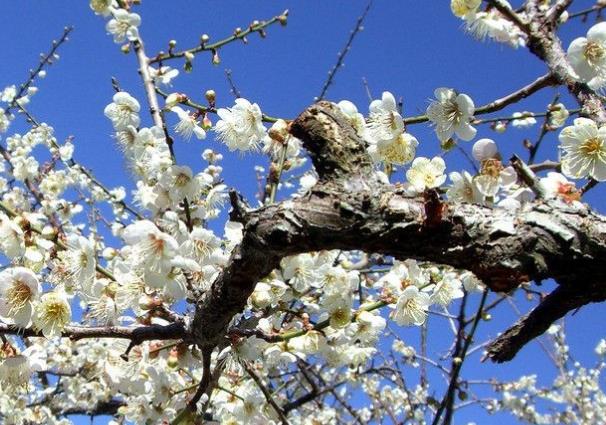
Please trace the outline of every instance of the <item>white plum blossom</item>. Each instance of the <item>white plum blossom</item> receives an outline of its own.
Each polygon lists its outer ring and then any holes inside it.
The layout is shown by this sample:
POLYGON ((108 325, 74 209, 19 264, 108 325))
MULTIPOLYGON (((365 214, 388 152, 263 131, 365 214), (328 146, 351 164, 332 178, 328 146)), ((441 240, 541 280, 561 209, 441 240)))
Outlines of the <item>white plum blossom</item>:
POLYGON ((12 259, 23 256, 25 253, 25 245, 23 229, 3 213, 0 213, 0 251, 9 258, 12 259))
POLYGON ((192 135, 194 135, 200 140, 205 139, 206 133, 204 129, 198 124, 198 120, 196 116, 189 113, 182 108, 178 106, 172 106, 171 111, 177 114, 179 118, 179 123, 175 127, 175 131, 179 134, 186 140, 190 140, 192 135))
POLYGON ((59 255, 66 269, 66 277, 69 281, 70 285, 78 287, 87 290, 93 282, 96 271, 96 256, 94 244, 88 238, 74 234, 70 234, 67 239, 67 250, 60 252, 59 255))
POLYGON ((461 18, 469 14, 472 14, 476 12, 480 6, 483 0, 451 0, 450 8, 454 15, 461 18))
POLYGON ((559 139, 561 144, 562 156, 561 160, 562 166, 562 173, 567 176, 575 179, 589 177, 602 181, 606 180, 606 126, 598 127, 596 123, 592 120, 587 118, 576 118, 573 125, 566 127, 560 132, 559 139))
POLYGON ((557 198, 568 203, 578 202, 581 198, 581 192, 576 187, 574 183, 567 180, 565 176, 556 172, 549 172, 546 177, 540 179, 540 183, 544 191, 545 198, 557 198))
POLYGON ((179 75, 179 71, 168 66, 163 66, 158 69, 153 67, 149 67, 149 72, 155 83, 159 85, 170 86, 173 79, 179 75))
POLYGON ((458 277, 455 273, 446 273, 442 278, 442 279, 433 289, 431 296, 431 302, 435 303, 442 306, 447 306, 453 299, 457 299, 463 297, 464 293, 462 289, 462 284, 458 277))
POLYGON ((419 143, 415 137, 408 133, 402 133, 390 140, 382 140, 376 141, 373 139, 369 141, 368 152, 372 159, 376 162, 384 161, 391 164, 403 165, 413 160, 419 143))
POLYGON ((17 90, 15 85, 11 85, 4 88, 0 94, 0 101, 7 103, 11 103, 14 99, 17 94, 17 90))
POLYGON ((566 107, 562 103, 558 103, 550 106, 549 124, 554 127, 561 127, 564 125, 570 114, 566 107))
POLYGON ((71 320, 71 308, 65 293, 58 290, 51 291, 42 295, 40 301, 36 306, 33 322, 34 328, 40 331, 47 338, 51 338, 59 336, 65 327, 71 320))
MULTIPOLYGON (((509 44, 511 47, 516 48, 526 45, 526 36, 516 25, 493 8, 487 11, 481 11, 474 13, 469 13, 463 17, 467 31, 476 38, 482 41, 488 38, 498 42, 509 44)), ((507 2, 503 1, 507 6, 511 8, 507 2)))
POLYGON ((423 157, 419 157, 414 160, 410 169, 406 173, 407 180, 419 193, 426 189, 439 187, 445 182, 446 176, 444 173, 446 166, 444 160, 440 157, 435 157, 430 160, 430 159, 423 157))
POLYGON ((241 98, 235 99, 235 105, 230 108, 221 108, 216 111, 221 119, 216 123, 214 129, 217 134, 219 140, 223 141, 231 151, 238 150, 243 152, 257 149, 259 143, 265 136, 266 130, 262 123, 262 113, 259 107, 256 103, 250 103, 247 99, 241 98))
POLYGON ((364 133, 365 126, 365 122, 364 117, 358 110, 355 104, 347 100, 343 100, 339 102, 338 101, 337 105, 343 113, 348 119, 350 123, 357 133, 361 135, 364 133))
POLYGON ((95 13, 103 16, 107 16, 111 13, 114 0, 90 0, 90 7, 95 13))
POLYGON ((392 319, 400 326, 416 325, 419 326, 423 324, 427 317, 427 313, 430 303, 431 305, 430 297, 427 293, 421 292, 417 286, 412 285, 406 287, 402 292, 397 301, 395 308, 391 314, 392 319))
POLYGON ((41 346, 35 344, 28 347, 20 353, 9 356, 0 361, 0 382, 4 390, 10 391, 22 387, 26 387, 31 377, 32 373, 47 370, 47 358, 46 353, 41 346))
POLYGON ((484 197, 478 188, 472 176, 466 171, 461 172, 463 173, 455 172, 450 172, 449 177, 453 184, 448 189, 446 193, 449 200, 457 202, 470 203, 483 203, 484 197))
POLYGON ((4 109, 0 108, 0 133, 2 133, 6 132, 9 126, 10 122, 9 117, 4 111, 4 109))
POLYGON ((173 237, 159 230, 153 222, 146 220, 141 220, 127 226, 122 235, 126 243, 132 246, 136 255, 133 255, 136 266, 141 268, 146 271, 161 273, 172 267, 171 261, 177 254, 179 245, 173 237))
POLYGON ((41 291, 41 286, 35 273, 28 269, 23 267, 14 267, 5 270, 0 273, 0 315, 10 322, 20 327, 26 327, 30 324, 35 304, 41 291))
POLYGON ((197 198, 201 189, 199 181, 193 174, 191 169, 186 166, 172 165, 169 169, 164 172, 160 178, 159 183, 167 192, 171 200, 179 202, 186 198, 189 200, 193 200, 197 198))
POLYGON ((138 127, 140 122, 139 112, 140 110, 140 105, 138 101, 128 93, 121 91, 113 95, 113 102, 106 106, 104 112, 105 116, 111 120, 115 131, 126 130, 129 126, 138 127))
POLYGON ((606 83, 606 22, 600 22, 589 29, 586 37, 579 37, 572 41, 567 50, 567 58, 577 75, 579 81, 586 83, 594 89, 602 88, 606 83))
POLYGON ((124 9, 120 8, 112 11, 113 17, 106 25, 106 31, 113 35, 114 43, 122 43, 126 41, 134 41, 139 38, 138 27, 141 23, 141 19, 139 15, 135 13, 130 13, 124 9))
POLYGON ((444 142, 450 139, 455 135, 463 140, 468 141, 474 138, 477 132, 475 128, 471 126, 470 122, 473 118, 475 107, 473 101, 468 95, 459 93, 452 89, 448 88, 437 88, 434 92, 436 99, 428 107, 426 112, 429 119, 435 126, 435 130, 439 140, 444 142))
POLYGON ((401 116, 398 110, 394 96, 389 92, 383 92, 381 100, 373 100, 369 107, 370 114, 366 125, 365 138, 369 144, 379 144, 392 141, 403 133, 404 129, 404 124, 401 116))

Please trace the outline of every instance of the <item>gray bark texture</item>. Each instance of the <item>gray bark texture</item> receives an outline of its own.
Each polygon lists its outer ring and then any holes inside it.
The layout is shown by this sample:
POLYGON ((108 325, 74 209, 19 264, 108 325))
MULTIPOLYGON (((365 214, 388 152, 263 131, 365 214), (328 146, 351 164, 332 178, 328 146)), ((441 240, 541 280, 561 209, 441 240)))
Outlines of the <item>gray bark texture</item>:
POLYGON ((198 302, 192 328, 194 340, 201 346, 214 347, 224 340, 228 324, 234 315, 242 311, 257 282, 279 265, 281 259, 291 255, 320 250, 357 250, 388 255, 401 259, 413 258, 472 271, 493 291, 508 292, 526 282, 553 278, 561 285, 527 317, 522 319, 489 346, 487 355, 496 362, 510 360, 524 344, 545 331, 556 319, 585 304, 606 299, 602 263, 606 258, 606 219, 586 209, 575 209, 560 202, 536 201, 517 212, 474 205, 448 203, 438 198, 437 191, 416 197, 406 196, 402 187, 382 183, 374 171, 362 141, 336 105, 320 101, 302 113, 292 124, 291 133, 302 140, 320 177, 318 183, 303 197, 248 211, 236 194, 232 194, 232 218, 244 224, 244 240, 234 252, 225 270, 198 302))

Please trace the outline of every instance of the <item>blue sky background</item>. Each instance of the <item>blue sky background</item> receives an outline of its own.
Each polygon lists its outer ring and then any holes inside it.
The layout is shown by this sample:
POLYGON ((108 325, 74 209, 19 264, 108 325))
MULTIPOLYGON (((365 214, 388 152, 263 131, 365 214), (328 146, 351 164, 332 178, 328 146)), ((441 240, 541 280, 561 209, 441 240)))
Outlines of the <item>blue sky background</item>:
MULTIPOLYGON (((248 45, 234 43, 220 50, 221 65, 212 66, 209 55, 196 56, 192 74, 181 73, 173 88, 203 102, 203 92, 211 88, 217 91, 217 105, 230 106, 234 101, 223 71, 229 68, 242 95, 257 104, 268 114, 288 118, 296 117, 318 94, 348 35, 366 2, 354 0, 259 1, 241 0, 206 1, 178 0, 167 2, 148 0, 136 10, 142 17, 141 35, 145 41, 148 55, 167 49, 168 40, 177 39, 179 49, 194 46, 202 33, 208 33, 213 41, 226 37, 238 26, 245 28, 254 19, 267 19, 289 8, 288 27, 270 26, 266 40, 251 34, 248 45)), ((423 113, 436 87, 447 86, 469 94, 478 106, 505 95, 544 74, 546 66, 524 49, 515 50, 500 44, 478 42, 462 31, 462 22, 451 14, 448 1, 376 0, 364 26, 327 96, 330 100, 350 99, 365 114, 369 102, 361 79, 366 78, 372 94, 376 99, 384 89, 404 98, 404 116, 423 113)), ((113 139, 111 124, 102 114, 113 95, 110 78, 116 76, 122 88, 141 100, 143 125, 151 125, 151 118, 145 113, 144 98, 134 55, 124 55, 105 32, 105 20, 93 14, 86 1, 65 0, 60 2, 23 0, 4 3, 0 20, 0 37, 4 47, 0 70, 0 87, 21 83, 36 64, 39 53, 47 50, 51 40, 57 38, 66 24, 76 26, 70 42, 61 48, 59 61, 49 69, 47 78, 38 83, 40 90, 29 107, 34 116, 54 127, 59 140, 74 135, 75 160, 94 170, 98 178, 110 186, 124 185, 132 188, 132 181, 113 139)), ((469 359, 463 372, 466 377, 514 379, 524 374, 535 373, 549 381, 555 370, 537 343, 533 343, 510 363, 498 366, 479 362, 478 354, 469 359)), ((593 348, 604 334, 602 323, 591 319, 603 315, 603 306, 591 306, 583 309, 566 323, 573 356, 589 365, 594 364, 593 348)), ((225 152, 224 177, 228 186, 239 188, 252 201, 257 188, 253 166, 268 163, 262 155, 239 156, 225 152)), ((540 129, 537 125, 527 132, 510 128, 505 134, 497 134, 486 125, 478 127, 478 137, 490 137, 498 141, 505 159, 514 151, 526 156, 521 147, 525 136, 535 140, 540 129)), ((198 171, 204 165, 199 154, 207 147, 223 151, 222 146, 210 137, 203 141, 176 142, 176 159, 198 171)), ((479 330, 477 341, 496 335, 516 319, 516 314, 506 305, 493 313, 494 319, 479 330)), ((462 410, 455 423, 467 422, 508 424, 517 422, 507 415, 488 416, 476 407, 462 410)), ((408 128, 421 142, 417 155, 430 156, 439 152, 437 138, 425 124, 408 128)), ((555 89, 546 89, 531 99, 494 116, 506 116, 515 111, 542 111, 555 94, 555 89)), ((590 25, 575 21, 560 31, 566 47, 574 37, 584 35, 590 25)), ((539 159, 557 159, 557 137, 551 133, 545 140, 539 159)), ((433 337, 444 351, 447 347, 444 320, 432 318, 433 337)), ((456 151, 445 158, 450 171, 470 167, 456 151)), ((598 186, 586 198, 596 209, 604 211, 603 188, 598 186)), ((405 339, 414 346, 418 337, 417 330, 401 330, 405 339)), ((594 2, 587 0, 576 0, 571 10, 585 9, 594 2)), ((563 91, 562 98, 569 108, 577 107, 563 91)), ((166 63, 179 68, 182 62, 166 63)), ((94 423, 106 423, 100 417, 94 423)), ((403 179, 401 171, 394 178, 403 179)), ((471 144, 463 144, 470 151, 471 144)))

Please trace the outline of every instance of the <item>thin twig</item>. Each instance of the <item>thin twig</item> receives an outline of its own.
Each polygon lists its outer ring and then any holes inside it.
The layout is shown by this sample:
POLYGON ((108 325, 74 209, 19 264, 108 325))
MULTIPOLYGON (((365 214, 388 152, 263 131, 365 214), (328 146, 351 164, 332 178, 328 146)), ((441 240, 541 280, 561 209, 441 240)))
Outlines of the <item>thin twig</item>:
POLYGON ((327 92, 331 84, 333 84, 335 76, 339 69, 343 66, 345 57, 349 52, 355 38, 363 29, 363 23, 373 4, 373 0, 369 0, 362 14, 357 18, 356 24, 353 30, 351 30, 349 37, 343 49, 338 54, 338 58, 336 63, 330 71, 329 70, 328 76, 321 90, 320 95, 314 100, 318 101, 323 99, 327 92))

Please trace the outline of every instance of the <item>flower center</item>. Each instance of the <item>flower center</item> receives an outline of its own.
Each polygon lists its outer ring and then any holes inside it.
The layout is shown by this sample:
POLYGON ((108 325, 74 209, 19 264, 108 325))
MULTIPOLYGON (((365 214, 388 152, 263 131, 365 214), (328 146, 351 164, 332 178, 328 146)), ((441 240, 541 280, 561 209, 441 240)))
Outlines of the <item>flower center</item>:
POLYGON ((160 254, 163 252, 164 248, 164 240, 161 238, 159 238, 152 234, 152 235, 149 236, 152 249, 153 252, 160 254))
POLYGON ((598 43, 590 41, 585 47, 584 51, 584 55, 587 61, 590 65, 594 66, 603 59, 606 54, 606 52, 602 45, 598 43))
POLYGON ((32 293, 31 289, 24 281, 16 280, 11 287, 7 290, 7 298, 11 305, 10 307, 11 311, 18 311, 24 307, 32 298, 32 293))
POLYGON ((191 178, 187 175, 183 173, 181 173, 177 175, 175 179, 175 185, 179 187, 183 187, 187 185, 189 183, 190 179, 191 178))
POLYGON ((603 144, 603 140, 597 137, 593 137, 585 140, 581 145, 580 149, 582 153, 588 156, 594 156, 600 153, 602 149, 603 144))
POLYGON ((460 110, 455 102, 449 102, 444 105, 444 109, 445 121, 454 124, 455 127, 459 125, 461 121, 463 114, 460 110))

